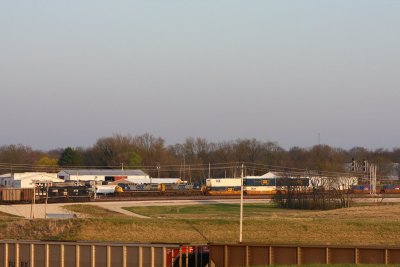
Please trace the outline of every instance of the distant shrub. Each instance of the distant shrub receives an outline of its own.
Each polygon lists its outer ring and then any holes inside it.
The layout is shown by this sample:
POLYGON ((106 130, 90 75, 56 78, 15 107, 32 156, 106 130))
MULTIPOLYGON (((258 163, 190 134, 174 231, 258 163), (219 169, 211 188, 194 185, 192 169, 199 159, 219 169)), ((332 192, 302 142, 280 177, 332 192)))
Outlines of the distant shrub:
POLYGON ((273 199, 277 206, 283 208, 295 209, 318 210, 326 210, 349 207, 352 200, 352 196, 350 191, 346 190, 342 191, 333 189, 332 190, 316 189, 309 190, 308 188, 304 187, 287 187, 276 194, 273 199))

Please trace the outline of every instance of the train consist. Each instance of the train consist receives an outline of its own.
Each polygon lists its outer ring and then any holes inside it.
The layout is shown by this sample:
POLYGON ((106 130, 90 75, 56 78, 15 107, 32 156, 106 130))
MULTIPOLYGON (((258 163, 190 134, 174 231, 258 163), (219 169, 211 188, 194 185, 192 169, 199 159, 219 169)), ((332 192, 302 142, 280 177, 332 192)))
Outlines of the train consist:
MULTIPOLYGON (((275 194, 279 191, 285 190, 286 186, 295 186, 310 187, 310 178, 271 178, 249 177, 243 177, 243 191, 245 195, 268 195, 275 194)), ((241 192, 241 178, 229 178, 225 179, 206 179, 206 194, 211 195, 239 195, 241 192)))
MULTIPOLYGON (((190 185, 185 182, 179 183, 153 183, 141 184, 116 182, 107 184, 79 183, 60 183, 47 186, 39 186, 34 189, 0 188, 0 204, 23 203, 30 203, 34 200, 39 203, 47 202, 51 203, 58 202, 81 202, 90 201, 96 198, 123 199, 138 197, 175 196, 193 196, 200 195, 219 196, 240 195, 241 191, 241 178, 211 178, 206 180, 205 185, 190 185)), ((316 184, 320 183, 321 178, 297 178, 277 177, 273 178, 269 177, 250 177, 243 177, 243 191, 244 195, 273 195, 284 191, 289 187, 300 188, 308 190, 313 190, 316 184)), ((352 180, 345 188, 340 185, 340 190, 351 190, 351 192, 357 194, 370 193, 370 185, 359 185, 357 180, 352 180)), ((400 193, 400 185, 382 185, 376 188, 378 193, 387 194, 391 194, 400 193)))
POLYGON ((0 188, 0 204, 29 203, 35 202, 40 203, 49 202, 47 203, 68 202, 86 202, 95 199, 123 199, 135 197, 175 196, 187 196, 204 195, 204 187, 191 185, 186 183, 176 184, 140 184, 128 183, 102 184, 78 183, 74 184, 68 183, 58 183, 48 186, 38 186, 34 189, 32 188, 23 189, 11 188, 0 188))

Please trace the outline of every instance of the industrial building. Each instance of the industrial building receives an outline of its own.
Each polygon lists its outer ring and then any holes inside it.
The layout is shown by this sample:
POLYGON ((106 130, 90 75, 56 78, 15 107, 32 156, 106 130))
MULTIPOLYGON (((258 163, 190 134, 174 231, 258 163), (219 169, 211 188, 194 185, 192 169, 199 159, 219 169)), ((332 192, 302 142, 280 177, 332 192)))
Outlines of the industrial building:
POLYGON ((11 173, 0 175, 0 187, 25 188, 33 188, 35 184, 45 185, 51 185, 55 183, 65 182, 57 177, 57 173, 35 172, 25 172, 21 173, 11 173))
POLYGON ((112 182, 127 179, 131 180, 140 179, 150 179, 149 175, 144 172, 140 170, 127 170, 119 169, 121 170, 111 169, 73 169, 69 170, 62 170, 57 174, 58 178, 64 181, 101 181, 112 182))

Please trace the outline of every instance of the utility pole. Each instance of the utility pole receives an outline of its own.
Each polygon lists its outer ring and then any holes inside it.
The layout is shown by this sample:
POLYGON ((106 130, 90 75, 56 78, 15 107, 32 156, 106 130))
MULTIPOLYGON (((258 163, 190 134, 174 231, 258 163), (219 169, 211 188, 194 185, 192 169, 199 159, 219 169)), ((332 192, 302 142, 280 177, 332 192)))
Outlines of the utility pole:
POLYGON ((376 193, 376 178, 377 168, 375 164, 369 164, 369 168, 370 186, 370 194, 375 195, 376 193))
POLYGON ((243 225, 243 185, 244 169, 244 165, 242 162, 241 173, 241 189, 240 206, 240 230, 239 243, 242 243, 242 239, 243 225))
POLYGON ((208 177, 210 180, 211 176, 211 170, 210 161, 209 164, 209 168, 208 177))
POLYGON ((186 172, 185 168, 186 169, 185 154, 183 154, 183 179, 185 179, 185 174, 186 176, 185 170, 186 172))
POLYGON ((191 168, 189 164, 189 184, 191 184, 191 179, 192 177, 191 172, 191 168))
POLYGON ((160 177, 160 170, 161 166, 159 162, 157 162, 156 166, 158 177, 159 179, 160 177))
POLYGON ((96 179, 95 177, 94 184, 94 199, 98 198, 97 197, 97 184, 96 179))
POLYGON ((48 198, 49 188, 49 184, 48 182, 46 188, 46 192, 45 207, 44 211, 45 215, 45 220, 47 217, 47 208, 48 198))
POLYGON ((36 181, 33 181, 34 184, 33 189, 33 197, 31 209, 31 218, 34 219, 35 217, 35 210, 36 194, 36 181))

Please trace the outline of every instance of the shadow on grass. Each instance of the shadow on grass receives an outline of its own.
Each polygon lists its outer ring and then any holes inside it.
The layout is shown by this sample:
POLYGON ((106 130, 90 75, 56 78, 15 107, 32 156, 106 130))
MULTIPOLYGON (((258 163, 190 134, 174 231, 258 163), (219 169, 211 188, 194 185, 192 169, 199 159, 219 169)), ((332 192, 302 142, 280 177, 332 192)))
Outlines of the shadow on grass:
POLYGON ((200 229, 199 229, 193 224, 192 223, 190 220, 185 220, 186 223, 194 230, 208 243, 210 243, 210 240, 204 235, 200 229))

